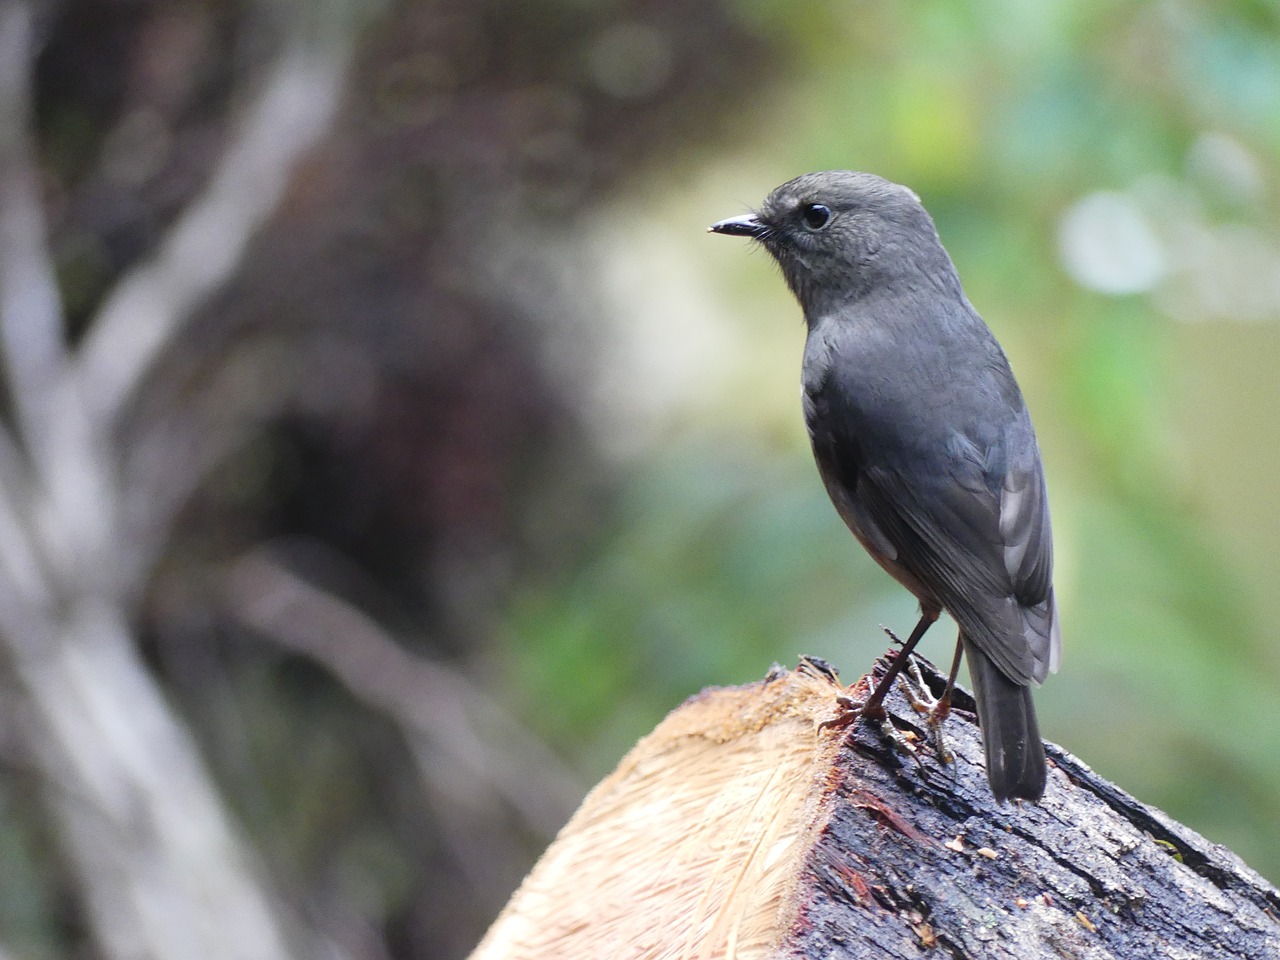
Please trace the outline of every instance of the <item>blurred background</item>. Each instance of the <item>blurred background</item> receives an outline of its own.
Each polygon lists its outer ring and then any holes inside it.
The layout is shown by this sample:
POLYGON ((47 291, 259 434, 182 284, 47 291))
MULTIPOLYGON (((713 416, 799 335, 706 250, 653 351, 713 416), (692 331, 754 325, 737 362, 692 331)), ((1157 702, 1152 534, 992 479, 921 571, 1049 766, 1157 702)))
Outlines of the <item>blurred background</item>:
MULTIPOLYGON (((703 686, 748 682, 804 653, 828 657, 853 681, 887 645, 878 624, 910 629, 914 602, 863 554, 827 502, 808 451, 797 400, 802 321, 767 256, 704 228, 750 208, 777 184, 807 170, 855 167, 911 185, 929 207, 975 303, 1008 351, 1038 426, 1050 483, 1065 645, 1063 668, 1038 694, 1042 731, 1109 777, 1280 880, 1280 590, 1280 448, 1280 8, 1254 0, 1118 2, 738 0, 0 0, 0 342, 5 390, 0 453, 0 958, 457 958, 465 955, 584 792, 668 711, 703 686)), ((945 664, 953 632, 938 627, 923 652, 945 664)))

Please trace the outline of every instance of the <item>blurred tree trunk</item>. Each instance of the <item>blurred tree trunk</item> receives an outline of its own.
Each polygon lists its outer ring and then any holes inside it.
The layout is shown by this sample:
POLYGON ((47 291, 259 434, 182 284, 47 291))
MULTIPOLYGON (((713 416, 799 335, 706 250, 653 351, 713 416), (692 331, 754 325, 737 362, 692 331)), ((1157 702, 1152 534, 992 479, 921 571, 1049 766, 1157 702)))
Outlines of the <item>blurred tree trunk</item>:
POLYGON ((173 489, 191 489, 217 452, 214 437, 203 457, 174 460, 164 472, 128 472, 129 450, 120 444, 121 419, 155 364, 202 302, 235 271, 248 239, 275 207, 293 168, 330 124, 342 88, 353 24, 299 19, 270 68, 246 84, 243 114, 205 189, 173 223, 154 256, 123 275, 76 346, 71 346, 48 245, 33 137, 32 81, 38 28, 32 3, 7 2, 0 7, 0 335, 10 398, 8 427, 0 428, 0 639, 22 698, 19 715, 31 762, 39 769, 68 863, 72 863, 99 950, 110 958, 277 958, 339 955, 288 914, 259 875, 252 849, 241 839, 189 734, 140 656, 129 619, 173 518, 173 489))
MULTIPOLYGON (((867 724, 823 730, 819 724, 836 715, 837 686, 825 670, 804 662, 794 673, 777 669, 763 683, 704 691, 668 716, 596 787, 523 884, 472 956, 472 960, 617 957, 862 958, 990 957, 1029 960, 1077 957, 1230 959, 1280 956, 1280 894, 1234 856, 1104 781, 1068 753, 1050 745, 1052 768, 1046 796, 1039 804, 997 804, 988 791, 973 700, 961 690, 944 731, 955 765, 939 765, 920 716, 898 691, 887 702, 894 726, 915 742, 909 757, 867 724)), ((946 679, 926 663, 921 677, 937 696, 946 679)))

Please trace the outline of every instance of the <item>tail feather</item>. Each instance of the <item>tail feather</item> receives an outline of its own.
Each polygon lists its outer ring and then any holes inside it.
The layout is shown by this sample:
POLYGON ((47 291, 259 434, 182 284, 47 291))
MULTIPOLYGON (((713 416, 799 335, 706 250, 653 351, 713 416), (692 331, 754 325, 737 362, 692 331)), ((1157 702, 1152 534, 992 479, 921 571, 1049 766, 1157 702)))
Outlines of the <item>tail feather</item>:
POLYGON ((1033 705, 1030 687, 1011 682, 982 651, 967 637, 962 636, 981 727, 985 751, 988 780, 994 796, 1001 801, 1013 798, 1039 800, 1044 792, 1046 780, 1046 760, 1033 705))

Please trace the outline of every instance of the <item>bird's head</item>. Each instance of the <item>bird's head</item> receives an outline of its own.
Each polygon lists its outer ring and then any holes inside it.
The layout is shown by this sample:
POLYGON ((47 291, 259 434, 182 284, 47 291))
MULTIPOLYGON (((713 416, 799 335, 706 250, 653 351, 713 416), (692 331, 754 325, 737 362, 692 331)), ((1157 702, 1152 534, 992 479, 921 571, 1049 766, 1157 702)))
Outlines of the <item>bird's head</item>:
POLYGON ((959 290, 953 265, 940 243, 932 220, 912 190, 872 174, 848 171, 830 171, 802 175, 773 190, 756 213, 725 219, 709 227, 710 232, 753 238, 764 246, 780 265, 786 281, 808 315, 904 283, 918 287, 939 284, 959 290))

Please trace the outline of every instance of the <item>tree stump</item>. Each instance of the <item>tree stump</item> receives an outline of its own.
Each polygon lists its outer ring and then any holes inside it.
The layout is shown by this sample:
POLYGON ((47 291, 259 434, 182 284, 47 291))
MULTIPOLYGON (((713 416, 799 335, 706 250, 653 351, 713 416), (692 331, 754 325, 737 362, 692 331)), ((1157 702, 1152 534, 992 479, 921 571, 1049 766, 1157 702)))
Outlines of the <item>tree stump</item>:
MULTIPOLYGON (((847 692, 822 662, 803 660, 794 672, 775 667, 761 683, 705 690, 675 710, 593 790, 512 898, 475 951, 471 960, 681 958, 937 958, 1280 959, 1280 894, 1234 855, 1101 779, 1081 761, 1051 744, 1048 790, 1040 804, 997 804, 988 791, 972 697, 959 689, 944 735, 955 762, 940 764, 921 717, 900 690, 886 704, 893 723, 915 750, 907 753, 870 723, 821 728, 838 713, 836 695, 847 692)), ((938 694, 945 679, 923 660, 923 679, 938 694)), ((866 692, 865 676, 852 692, 866 692)))

